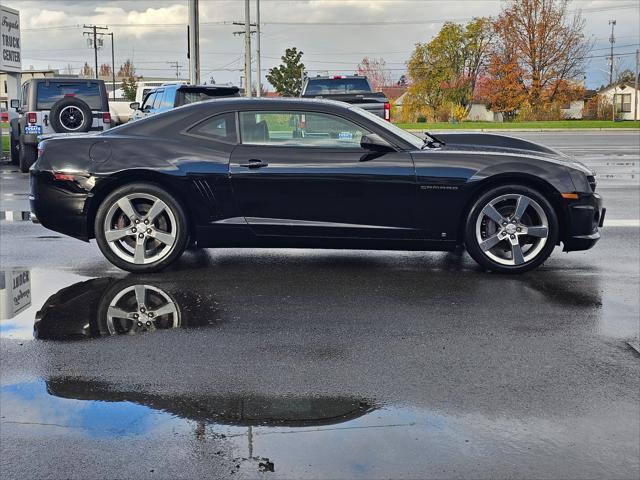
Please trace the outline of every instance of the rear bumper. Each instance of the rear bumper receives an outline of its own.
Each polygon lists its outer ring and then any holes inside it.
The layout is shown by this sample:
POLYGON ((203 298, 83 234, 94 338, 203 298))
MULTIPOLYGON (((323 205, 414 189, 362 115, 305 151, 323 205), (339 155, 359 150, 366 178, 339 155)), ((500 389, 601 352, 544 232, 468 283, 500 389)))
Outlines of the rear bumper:
POLYGON ((602 197, 598 194, 592 193, 590 194, 581 194, 579 199, 571 202, 566 205, 566 231, 563 240, 563 251, 567 252, 572 251, 586 250, 592 248, 600 238, 600 229, 604 224, 606 210, 602 205, 602 197))
POLYGON ((90 194, 82 192, 69 181, 55 181, 50 171, 31 171, 31 179, 30 207, 32 213, 43 226, 51 230, 83 240, 88 242, 88 236, 86 208, 90 194))

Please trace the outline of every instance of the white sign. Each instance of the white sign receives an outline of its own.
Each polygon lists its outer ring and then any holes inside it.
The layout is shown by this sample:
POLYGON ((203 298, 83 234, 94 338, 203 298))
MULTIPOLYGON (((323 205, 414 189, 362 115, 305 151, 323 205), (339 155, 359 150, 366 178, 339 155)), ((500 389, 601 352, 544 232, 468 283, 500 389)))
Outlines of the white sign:
POLYGON ((31 295, 30 272, 27 270, 11 270, 4 272, 0 272, 0 320, 7 320, 12 318, 27 308, 31 305, 31 295))
POLYGON ((20 25, 19 12, 6 6, 0 6, 0 71, 5 72, 21 72, 21 52, 20 25))

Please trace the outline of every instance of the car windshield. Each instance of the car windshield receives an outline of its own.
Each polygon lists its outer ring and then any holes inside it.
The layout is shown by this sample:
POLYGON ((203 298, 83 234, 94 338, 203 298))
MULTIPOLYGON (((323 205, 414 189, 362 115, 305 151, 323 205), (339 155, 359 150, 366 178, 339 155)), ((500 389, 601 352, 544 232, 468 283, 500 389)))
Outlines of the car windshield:
POLYGON ((417 149, 421 149, 424 144, 424 140, 421 138, 398 127, 392 123, 366 110, 354 106, 349 109, 356 113, 365 117, 409 143, 417 149))
POLYGON ((75 97, 85 102, 93 110, 102 110, 102 98, 98 82, 84 81, 80 81, 76 83, 64 82, 46 81, 38 84, 37 91, 37 103, 36 108, 40 110, 49 110, 56 102, 65 97, 75 97))
POLYGON ((304 94, 309 95, 345 94, 371 93, 371 89, 366 78, 346 78, 342 79, 309 79, 304 94))

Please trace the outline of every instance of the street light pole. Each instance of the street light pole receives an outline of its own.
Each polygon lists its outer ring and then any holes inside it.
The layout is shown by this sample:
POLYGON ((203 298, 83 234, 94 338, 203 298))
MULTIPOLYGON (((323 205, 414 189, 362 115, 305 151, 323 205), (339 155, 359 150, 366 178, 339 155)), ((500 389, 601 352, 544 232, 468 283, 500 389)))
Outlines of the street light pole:
POLYGON ((256 45, 257 67, 257 91, 256 96, 261 98, 261 46, 260 48, 261 42, 260 10, 260 0, 256 0, 256 29, 257 41, 256 45))
POLYGON ((250 27, 251 29, 250 16, 250 0, 245 0, 245 71, 245 96, 250 97, 252 96, 251 89, 251 34, 250 27))

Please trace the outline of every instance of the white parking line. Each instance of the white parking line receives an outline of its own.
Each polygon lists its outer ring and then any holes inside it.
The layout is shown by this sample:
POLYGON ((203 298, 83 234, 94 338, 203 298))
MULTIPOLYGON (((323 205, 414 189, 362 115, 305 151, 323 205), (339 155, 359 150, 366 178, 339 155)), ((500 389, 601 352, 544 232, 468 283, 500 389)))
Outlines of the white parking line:
POLYGON ((640 219, 606 219, 605 217, 604 227, 640 227, 640 219))

